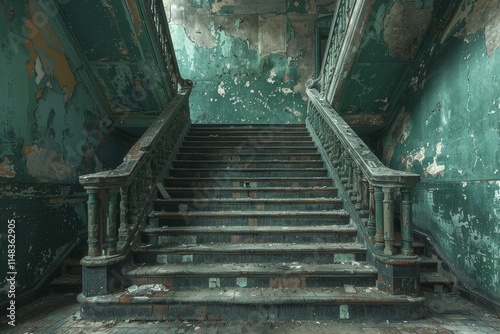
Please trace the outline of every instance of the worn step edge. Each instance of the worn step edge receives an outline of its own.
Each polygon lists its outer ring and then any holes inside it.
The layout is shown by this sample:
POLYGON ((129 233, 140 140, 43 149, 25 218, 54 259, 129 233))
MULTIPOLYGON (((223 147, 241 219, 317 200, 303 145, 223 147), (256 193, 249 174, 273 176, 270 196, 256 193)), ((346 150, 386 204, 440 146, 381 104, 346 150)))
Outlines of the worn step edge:
POLYGON ((172 176, 165 179, 165 180, 178 181, 209 181, 216 180, 231 181, 235 182, 240 181, 257 182, 261 181, 284 182, 299 182, 304 181, 309 182, 313 181, 324 182, 333 182, 331 178, 325 177, 318 177, 314 176, 310 177, 288 177, 284 178, 280 177, 251 177, 253 176, 245 177, 238 176, 216 177, 178 177, 172 176))
POLYGON ((294 172, 326 172, 326 168, 292 168, 288 169, 278 168, 231 168, 226 168, 171 168, 170 173, 178 171, 197 172, 225 172, 229 171, 234 172, 294 172))
POLYGON ((260 199, 248 198, 193 198, 182 198, 160 199, 155 200, 155 203, 159 204, 184 203, 194 204, 199 203, 214 203, 218 204, 225 203, 233 203, 238 204, 242 203, 259 204, 283 204, 281 203, 290 204, 341 204, 343 203, 342 199, 336 198, 329 198, 319 197, 317 198, 293 198, 289 199, 283 198, 264 198, 260 199))
POLYGON ((422 303, 426 300, 422 297, 414 297, 403 295, 392 295, 370 288, 356 288, 356 293, 345 292, 344 288, 297 288, 291 289, 269 288, 234 289, 220 288, 206 288, 202 289, 182 290, 155 291, 153 296, 146 288, 145 295, 132 294, 127 291, 103 296, 86 297, 81 294, 76 298, 80 304, 174 304, 222 304, 245 305, 272 305, 295 304, 321 304, 325 303, 332 304, 389 304, 398 305, 422 303))
POLYGON ((287 164, 315 164, 324 163, 321 159, 311 160, 276 160, 278 159, 272 160, 251 160, 253 161, 245 160, 193 160, 179 159, 174 162, 180 164, 186 163, 209 164, 229 164, 227 163, 236 164, 274 164, 278 163, 287 164))
POLYGON ((150 217, 166 218, 179 217, 205 217, 228 218, 269 217, 275 217, 273 216, 282 217, 292 217, 303 218, 307 217, 311 218, 322 217, 328 217, 332 216, 337 217, 349 217, 349 213, 341 208, 340 210, 310 211, 197 211, 175 212, 161 212, 155 211, 150 214, 150 217))
POLYGON ((331 225, 327 226, 301 226, 297 227, 285 226, 215 226, 197 226, 175 227, 169 227, 167 226, 155 228, 147 228, 140 233, 147 235, 160 235, 167 234, 171 236, 174 235, 211 234, 284 234, 315 234, 319 233, 326 234, 357 234, 357 231, 355 227, 348 225, 331 225))
POLYGON ((247 187, 211 187, 207 188, 193 187, 188 188, 184 187, 168 187, 165 189, 177 190, 175 191, 184 190, 197 191, 201 190, 206 192, 207 191, 232 191, 237 192, 254 191, 262 192, 268 191, 287 192, 300 191, 298 192, 311 191, 337 191, 337 188, 333 187, 323 186, 319 186, 317 187, 257 187, 253 188, 247 187))
POLYGON ((210 277, 251 277, 281 275, 319 276, 328 277, 350 277, 354 275, 358 277, 370 277, 378 274, 377 269, 365 262, 357 262, 357 264, 308 264, 294 263, 266 264, 260 265, 252 263, 238 264, 205 264, 189 265, 183 264, 151 265, 131 267, 123 272, 127 277, 152 276, 201 276, 214 275, 210 277))
POLYGON ((133 251, 137 253, 171 254, 173 253, 180 254, 236 254, 242 253, 249 254, 280 254, 284 253, 288 254, 295 253, 305 254, 310 253, 318 254, 323 253, 366 253, 366 247, 360 244, 351 242, 349 243, 323 243, 305 244, 275 243, 262 243, 254 244, 250 243, 230 244, 215 244, 173 245, 169 246, 161 245, 141 245, 133 251))

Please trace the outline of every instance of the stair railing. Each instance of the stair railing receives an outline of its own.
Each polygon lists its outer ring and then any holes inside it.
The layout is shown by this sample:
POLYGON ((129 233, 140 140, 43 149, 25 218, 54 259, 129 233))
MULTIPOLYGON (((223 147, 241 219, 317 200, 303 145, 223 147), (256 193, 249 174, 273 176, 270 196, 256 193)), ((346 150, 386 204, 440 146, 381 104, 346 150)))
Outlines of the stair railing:
POLYGON ((130 150, 117 169, 80 176, 79 181, 87 191, 88 197, 88 256, 82 260, 97 265, 104 265, 108 262, 119 261, 125 257, 138 241, 138 236, 141 226, 145 224, 154 200, 157 196, 157 183, 161 183, 167 173, 184 136, 190 126, 189 99, 191 88, 187 87, 182 89, 171 101, 167 109, 163 111, 130 150))
POLYGON ((394 170, 383 165, 380 161, 317 90, 313 81, 309 80, 306 85, 309 99, 307 124, 329 167, 334 173, 345 190, 348 198, 360 220, 365 217, 365 224, 360 224, 361 230, 371 242, 376 252, 385 255, 395 255, 395 232, 394 220, 395 194, 398 189, 401 193, 401 229, 402 239, 401 256, 413 256, 412 197, 412 191, 420 179, 419 175, 403 171, 394 170))
POLYGON ((154 36, 157 38, 152 41, 156 45, 156 49, 160 51, 159 60, 163 65, 168 77, 170 80, 170 85, 173 95, 177 92, 179 85, 184 88, 187 84, 180 74, 180 73, 170 32, 163 2, 162 0, 145 0, 143 1, 137 1, 138 5, 143 9, 149 19, 149 26, 151 30, 150 36, 154 36))

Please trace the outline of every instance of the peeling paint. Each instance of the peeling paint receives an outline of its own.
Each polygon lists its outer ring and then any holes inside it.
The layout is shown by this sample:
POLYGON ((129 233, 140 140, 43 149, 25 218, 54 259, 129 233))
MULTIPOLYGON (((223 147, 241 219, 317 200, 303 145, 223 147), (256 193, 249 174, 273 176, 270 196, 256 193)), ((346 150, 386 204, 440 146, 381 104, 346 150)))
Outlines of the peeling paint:
POLYGON ((461 37, 465 41, 470 43, 469 36, 476 33, 484 28, 485 34, 485 41, 488 57, 492 57, 495 51, 500 45, 500 34, 497 32, 500 31, 500 22, 498 19, 498 14, 500 11, 500 2, 487 0, 478 0, 476 1, 467 1, 465 7, 458 11, 442 41, 446 40, 455 28, 462 22, 466 23, 464 28, 459 31, 454 33, 454 37, 461 37))
POLYGON ((62 154, 58 152, 48 150, 44 148, 40 148, 36 146, 27 146, 23 148, 23 153, 26 160, 26 165, 31 176, 35 177, 41 180, 56 180, 63 181, 77 177, 77 175, 75 167, 65 160, 62 154))
POLYGON ((10 160, 7 156, 4 156, 1 164, 0 165, 0 177, 9 178, 13 178, 16 176, 16 172, 15 171, 14 166, 10 160))
POLYGON ((424 38, 432 17, 432 11, 427 8, 417 8, 413 1, 409 1, 405 3, 396 2, 391 8, 390 13, 384 18, 384 28, 383 37, 389 48, 390 53, 396 57, 406 61, 412 60, 415 56, 424 38))

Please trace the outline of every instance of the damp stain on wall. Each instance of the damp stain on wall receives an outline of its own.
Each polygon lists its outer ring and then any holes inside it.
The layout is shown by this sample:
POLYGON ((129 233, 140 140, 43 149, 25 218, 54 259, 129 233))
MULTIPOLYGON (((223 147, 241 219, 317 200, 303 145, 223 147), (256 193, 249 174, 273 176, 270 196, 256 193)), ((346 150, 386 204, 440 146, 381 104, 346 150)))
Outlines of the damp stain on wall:
MULTIPOLYGON (((284 12, 262 13, 247 6, 248 0, 231 3, 212 1, 209 8, 204 2, 193 6, 192 1, 182 0, 169 0, 164 2, 167 14, 170 18, 170 27, 182 76, 194 80, 195 86, 190 97, 192 121, 203 123, 304 123, 307 99, 304 84, 308 79, 313 78, 315 67, 315 48, 314 44, 315 22, 321 15, 310 11, 311 6, 301 3, 288 5, 294 12, 284 12), (233 7, 231 11, 223 10, 229 6, 233 7)), ((266 7, 256 6, 261 10, 266 7)))
POLYGON ((407 170, 422 175, 421 182, 415 191, 414 210, 414 224, 431 234, 452 263, 469 281, 473 288, 495 300, 500 300, 500 287, 498 280, 500 235, 498 225, 499 218, 500 188, 499 168, 500 164, 500 114, 500 95, 494 87, 500 86, 500 77, 496 74, 500 61, 500 54, 496 52, 495 37, 490 29, 496 24, 492 18, 500 16, 500 7, 494 2, 478 0, 464 2, 445 28, 445 34, 427 47, 424 59, 415 59, 419 66, 414 75, 421 82, 425 79, 425 85, 416 84, 418 89, 410 90, 400 111, 399 121, 384 139, 384 149, 389 152, 387 161, 392 168, 407 170), (411 128, 406 137, 402 136, 406 115, 410 112, 411 128))

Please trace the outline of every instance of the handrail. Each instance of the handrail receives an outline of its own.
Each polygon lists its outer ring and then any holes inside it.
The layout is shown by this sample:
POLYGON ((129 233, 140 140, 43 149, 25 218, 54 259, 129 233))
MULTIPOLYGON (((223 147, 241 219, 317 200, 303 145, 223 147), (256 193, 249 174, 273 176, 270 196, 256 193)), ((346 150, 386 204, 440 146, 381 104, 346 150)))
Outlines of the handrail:
POLYGON ((100 265, 121 260, 135 244, 140 227, 144 224, 152 204, 156 196, 156 184, 162 181, 167 172, 184 135, 190 125, 189 104, 190 87, 181 90, 170 102, 167 109, 163 112, 158 117, 131 149, 117 168, 113 170, 80 176, 79 180, 88 193, 88 256, 82 260, 82 264, 93 265, 100 265))
POLYGON ((144 4, 146 13, 148 15, 151 27, 154 30, 152 35, 157 37, 154 42, 161 53, 161 60, 170 80, 170 87, 174 96, 178 90, 178 86, 185 87, 190 85, 189 81, 182 78, 178 65, 172 40, 168 26, 168 22, 165 11, 164 5, 162 0, 144 0, 144 2, 138 1, 138 5, 144 4))
POLYGON ((348 196, 347 200, 351 201, 360 216, 367 216, 367 230, 376 251, 383 251, 383 255, 395 255, 394 208, 394 189, 400 189, 402 199, 401 221, 402 243, 401 254, 405 256, 413 256, 412 219, 412 190, 421 178, 418 174, 394 170, 383 165, 380 161, 317 90, 314 81, 310 80, 306 83, 306 90, 309 98, 308 111, 308 125, 317 140, 324 157, 337 175, 348 196))

